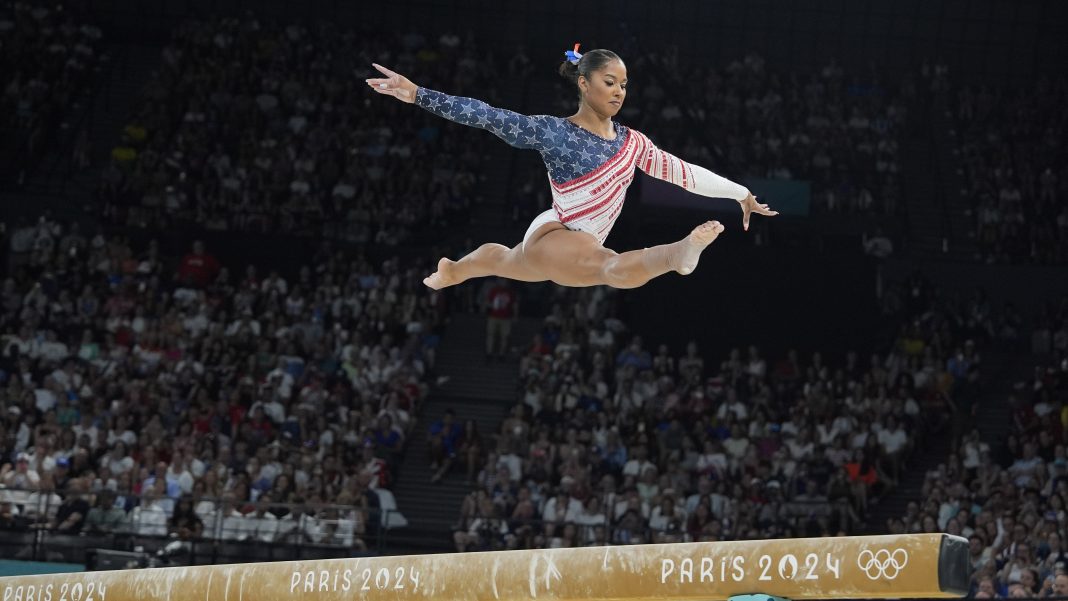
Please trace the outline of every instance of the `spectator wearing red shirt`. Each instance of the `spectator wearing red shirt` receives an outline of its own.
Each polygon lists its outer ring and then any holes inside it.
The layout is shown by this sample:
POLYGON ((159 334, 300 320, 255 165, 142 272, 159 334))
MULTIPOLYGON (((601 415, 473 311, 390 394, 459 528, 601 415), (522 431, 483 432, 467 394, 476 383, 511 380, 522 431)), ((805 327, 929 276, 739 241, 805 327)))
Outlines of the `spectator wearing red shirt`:
POLYGON ((856 449, 852 461, 848 462, 843 466, 852 485, 857 513, 862 515, 867 512, 868 499, 873 490, 880 482, 880 477, 876 465, 862 449, 856 449))
POLYGON ((486 305, 488 318, 487 323, 486 352, 487 360, 492 360, 496 348, 498 356, 503 360, 505 356, 513 322, 518 313, 518 300, 515 292, 504 278, 498 278, 488 291, 486 305))
POLYGON ((183 258, 178 269, 177 278, 180 285, 201 288, 214 281, 220 270, 220 265, 215 257, 205 252, 203 241, 197 240, 193 244, 193 250, 183 258))

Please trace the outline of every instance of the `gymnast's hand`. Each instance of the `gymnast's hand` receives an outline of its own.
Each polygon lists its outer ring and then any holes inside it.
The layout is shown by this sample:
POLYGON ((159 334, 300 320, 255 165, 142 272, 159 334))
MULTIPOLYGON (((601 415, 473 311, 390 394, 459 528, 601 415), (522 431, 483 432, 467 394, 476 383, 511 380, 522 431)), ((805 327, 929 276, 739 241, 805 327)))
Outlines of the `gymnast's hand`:
POLYGON ((768 216, 773 216, 778 215, 777 211, 771 210, 767 204, 758 203, 755 196, 750 192, 746 198, 740 201, 743 212, 743 229, 747 231, 749 226, 750 217, 752 213, 768 216))
POLYGON ((387 77, 383 78, 369 78, 365 80, 371 88, 378 93, 392 96, 404 102, 410 103, 414 103, 416 98, 417 86, 405 77, 382 66, 373 63, 373 67, 387 77))

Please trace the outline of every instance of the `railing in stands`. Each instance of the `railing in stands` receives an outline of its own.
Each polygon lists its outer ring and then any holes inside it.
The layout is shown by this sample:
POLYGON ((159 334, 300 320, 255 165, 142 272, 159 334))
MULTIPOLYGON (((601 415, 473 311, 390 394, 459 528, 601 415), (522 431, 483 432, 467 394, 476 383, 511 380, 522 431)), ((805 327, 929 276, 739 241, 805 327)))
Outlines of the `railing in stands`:
POLYGON ((224 498, 197 497, 190 505, 196 517, 177 518, 173 508, 183 500, 167 497, 90 493, 69 493, 64 499, 55 494, 29 490, 0 488, 0 558, 39 561, 61 561, 94 566, 99 550, 126 552, 129 561, 137 565, 190 565, 346 557, 379 554, 395 511, 352 505, 320 503, 271 503, 238 502, 224 498))

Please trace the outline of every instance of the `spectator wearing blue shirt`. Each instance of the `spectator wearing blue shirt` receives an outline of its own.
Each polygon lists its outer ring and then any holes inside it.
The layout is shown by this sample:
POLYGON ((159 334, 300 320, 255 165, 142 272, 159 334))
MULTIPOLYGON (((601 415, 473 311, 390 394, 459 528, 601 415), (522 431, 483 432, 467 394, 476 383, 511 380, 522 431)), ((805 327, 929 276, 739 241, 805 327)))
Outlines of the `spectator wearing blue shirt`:
POLYGON ((447 409, 442 418, 432 423, 429 429, 429 439, 431 458, 431 469, 436 470, 431 482, 439 482, 444 475, 451 469, 456 455, 457 444, 463 433, 463 427, 456 422, 453 410, 447 409))
POLYGON ((619 353, 616 360, 617 366, 621 367, 634 366, 638 371, 652 369, 652 359, 649 353, 642 348, 642 341, 640 336, 635 336, 630 345, 619 353))
POLYGON ((403 435, 393 427, 393 421, 389 414, 383 414, 378 417, 376 428, 372 431, 372 438, 376 448, 380 449, 384 459, 392 465, 396 463, 397 455, 400 451, 403 445, 403 435))

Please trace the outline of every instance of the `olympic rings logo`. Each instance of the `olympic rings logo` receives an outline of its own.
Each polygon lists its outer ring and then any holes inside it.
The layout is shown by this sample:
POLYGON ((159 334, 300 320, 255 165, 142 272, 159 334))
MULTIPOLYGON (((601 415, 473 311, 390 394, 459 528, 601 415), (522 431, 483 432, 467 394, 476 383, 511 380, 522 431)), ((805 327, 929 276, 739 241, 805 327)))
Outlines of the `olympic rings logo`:
POLYGON ((872 581, 882 578, 893 581, 906 566, 908 562, 908 551, 899 548, 892 551, 881 549, 875 552, 866 549, 860 553, 857 560, 858 566, 872 581))

